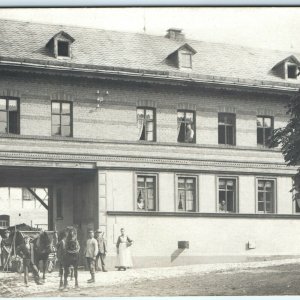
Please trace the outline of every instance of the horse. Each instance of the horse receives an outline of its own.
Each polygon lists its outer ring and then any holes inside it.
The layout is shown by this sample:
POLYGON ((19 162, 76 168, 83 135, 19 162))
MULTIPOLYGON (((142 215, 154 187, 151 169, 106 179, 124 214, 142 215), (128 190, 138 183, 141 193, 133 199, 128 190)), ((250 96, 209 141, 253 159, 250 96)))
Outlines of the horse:
POLYGON ((43 263, 42 267, 43 275, 43 280, 47 279, 46 278, 45 273, 46 273, 46 269, 48 262, 49 254, 55 252, 54 239, 54 234, 51 232, 43 231, 33 240, 34 258, 34 262, 36 266, 39 266, 39 262, 42 261, 43 263))
POLYGON ((68 291, 68 277, 70 268, 72 265, 74 269, 75 287, 75 288, 79 288, 78 281, 78 271, 79 255, 80 247, 79 243, 77 239, 77 230, 73 227, 69 227, 71 228, 67 228, 68 232, 65 245, 64 260, 64 291, 68 291))
MULTIPOLYGON (((63 289, 64 266, 65 256, 66 239, 68 235, 68 228, 67 228, 65 229, 64 229, 58 233, 58 242, 56 246, 57 250, 57 257, 59 264, 59 274, 60 280, 59 289, 63 289)), ((69 269, 70 276, 70 280, 73 280, 74 273, 74 269, 73 266, 70 266, 69 269)))

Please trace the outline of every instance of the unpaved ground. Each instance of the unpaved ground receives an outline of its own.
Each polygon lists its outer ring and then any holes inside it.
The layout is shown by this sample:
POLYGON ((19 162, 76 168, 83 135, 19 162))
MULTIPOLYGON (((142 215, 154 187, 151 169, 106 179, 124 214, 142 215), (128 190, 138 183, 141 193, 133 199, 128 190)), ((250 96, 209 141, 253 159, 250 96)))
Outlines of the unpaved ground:
POLYGON ((263 262, 198 265, 166 268, 157 268, 129 270, 125 272, 120 272, 114 271, 106 273, 97 273, 97 282, 92 285, 87 284, 85 280, 89 278, 88 272, 81 271, 79 276, 81 288, 79 292, 72 287, 75 282, 71 282, 70 288, 68 292, 64 292, 58 291, 58 278, 57 272, 49 274, 47 281, 43 286, 37 286, 32 282, 29 288, 24 287, 22 281, 22 276, 14 274, 13 275, 5 274, 6 278, 0 279, 0 297, 53 296, 51 297, 64 296, 138 296, 185 296, 226 295, 300 295, 300 259, 263 262))

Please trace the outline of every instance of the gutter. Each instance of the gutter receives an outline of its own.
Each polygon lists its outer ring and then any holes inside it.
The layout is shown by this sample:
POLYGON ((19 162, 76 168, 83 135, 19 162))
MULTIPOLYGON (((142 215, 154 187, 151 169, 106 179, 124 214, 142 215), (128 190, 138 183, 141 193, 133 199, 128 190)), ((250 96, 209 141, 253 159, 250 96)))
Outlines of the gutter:
POLYGON ((290 84, 283 85, 269 84, 263 84, 264 81, 247 80, 231 78, 221 77, 216 76, 194 75, 183 73, 186 77, 172 75, 172 72, 164 71, 153 71, 138 69, 134 72, 134 69, 123 70, 126 68, 117 68, 107 67, 103 68, 75 67, 72 64, 64 62, 61 66, 49 64, 49 61, 43 64, 39 63, 34 63, 22 61, 10 61, 0 57, 0 65, 18 67, 22 66, 36 69, 40 69, 60 71, 68 71, 75 72, 92 73, 108 75, 114 75, 132 77, 138 78, 157 79, 171 81, 176 81, 186 83, 194 83, 213 84, 221 86, 230 86, 261 89, 264 90, 274 90, 286 92, 296 92, 300 89, 300 84, 291 86, 290 84), (218 79, 220 78, 225 80, 218 79))

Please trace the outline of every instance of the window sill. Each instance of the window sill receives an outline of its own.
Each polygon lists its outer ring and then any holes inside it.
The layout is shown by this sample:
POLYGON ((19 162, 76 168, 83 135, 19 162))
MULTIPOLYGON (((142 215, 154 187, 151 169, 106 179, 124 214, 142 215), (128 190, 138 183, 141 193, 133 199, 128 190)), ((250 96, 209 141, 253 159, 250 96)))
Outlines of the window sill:
POLYGON ((267 214, 255 213, 251 214, 241 213, 212 213, 190 212, 161 212, 155 211, 157 212, 149 211, 144 212, 134 211, 107 211, 107 215, 112 216, 131 216, 164 217, 205 217, 228 218, 268 218, 273 219, 271 218, 278 219, 300 219, 300 214, 273 214, 269 213, 267 214))

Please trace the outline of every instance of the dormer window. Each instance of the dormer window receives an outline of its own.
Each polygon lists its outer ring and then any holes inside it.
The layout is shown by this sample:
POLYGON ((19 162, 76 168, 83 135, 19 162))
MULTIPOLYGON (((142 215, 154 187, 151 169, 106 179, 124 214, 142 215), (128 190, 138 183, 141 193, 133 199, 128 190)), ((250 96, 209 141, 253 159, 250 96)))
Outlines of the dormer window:
POLYGON ((182 46, 173 52, 167 57, 166 62, 175 66, 178 68, 187 69, 192 69, 193 63, 192 64, 193 57, 197 52, 189 45, 187 43, 182 46))
POLYGON ((296 65, 292 64, 288 64, 287 67, 287 78, 292 79, 297 79, 298 67, 296 65))
POLYGON ((273 75, 280 77, 287 80, 290 79, 294 79, 294 80, 298 79, 299 74, 300 62, 294 55, 291 55, 279 62, 273 67, 271 71, 273 75))
POLYGON ((63 41, 59 41, 58 39, 57 44, 57 56, 67 57, 71 56, 69 54, 69 42, 63 41))
POLYGON ((46 46, 52 54, 54 57, 59 58, 63 58, 63 59, 72 57, 72 43, 76 40, 64 31, 60 31, 60 32, 54 35, 48 42, 46 46))

